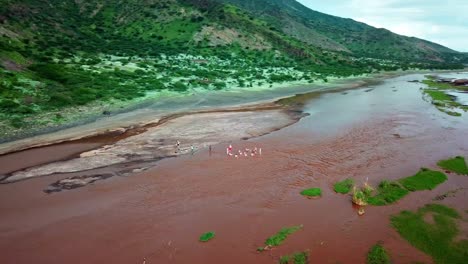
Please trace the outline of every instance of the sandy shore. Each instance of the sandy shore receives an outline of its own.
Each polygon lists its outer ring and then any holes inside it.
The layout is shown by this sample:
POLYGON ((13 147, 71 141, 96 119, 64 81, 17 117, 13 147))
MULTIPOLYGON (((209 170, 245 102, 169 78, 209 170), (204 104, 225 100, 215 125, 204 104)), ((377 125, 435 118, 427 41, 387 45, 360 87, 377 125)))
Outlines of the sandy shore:
MULTIPOLYGON (((163 158, 185 154, 192 154, 192 146, 195 152, 220 143, 261 136, 297 122, 303 115, 299 112, 291 112, 274 105, 264 105, 262 109, 258 107, 253 111, 246 109, 237 109, 228 111, 191 114, 168 119, 163 122, 150 122, 158 125, 148 127, 140 133, 120 140, 112 144, 106 145, 94 150, 81 153, 79 157, 64 161, 55 162, 25 170, 15 172, 3 179, 0 183, 7 183, 29 178, 59 173, 69 173, 90 170, 117 164, 158 160, 163 158), (180 150, 176 146, 176 141, 180 141, 180 150)), ((89 177, 99 177, 95 175, 89 177)), ((70 180, 66 183, 70 185, 70 180)))
MULTIPOLYGON (((389 80, 361 89, 325 93, 313 98, 302 96, 287 104, 298 103, 308 116, 280 130, 248 140, 231 140, 235 150, 261 146, 263 155, 237 159, 225 155, 225 144, 213 145, 211 156, 207 148, 201 148, 193 155, 183 155, 158 161, 156 157, 136 163, 130 162, 81 172, 63 173, 0 185, 0 239, 0 263, 142 263, 145 258, 147 263, 277 263, 280 256, 307 249, 315 263, 364 263, 369 248, 380 240, 390 253, 393 263, 432 262, 430 257, 412 246, 391 227, 389 218, 403 210, 414 210, 428 203, 439 203, 455 208, 465 219, 468 194, 468 177, 448 173, 448 181, 433 190, 412 193, 393 205, 367 208, 364 216, 359 217, 348 196, 334 193, 333 184, 350 176, 359 184, 367 179, 374 186, 384 179, 392 180, 411 175, 422 167, 437 168, 437 160, 458 155, 468 157, 467 116, 452 117, 440 112, 422 98, 418 83, 409 83, 408 80, 421 79, 423 75, 410 75, 389 80), (89 175, 102 175, 103 179, 81 188, 48 194, 42 191, 60 180, 89 175), (261 254, 255 251, 266 239, 284 227, 301 224, 303 229, 289 237, 283 245, 261 254), (309 187, 319 187, 324 191, 320 199, 312 200, 302 197, 298 192, 309 187), (198 243, 198 237, 206 231, 216 231, 216 237, 208 243, 198 243), (457 189, 456 194, 439 201, 434 198, 457 189), (148 168, 143 171, 133 171, 143 166, 148 168)), ((263 133, 249 129, 259 126, 271 131, 271 120, 282 116, 285 124, 291 120, 289 114, 279 109, 270 109, 251 115, 250 111, 225 113, 206 113, 186 116, 168 121, 164 136, 171 137, 173 132, 184 136, 184 128, 200 132, 200 141, 215 142, 218 137, 209 134, 206 128, 215 123, 216 134, 231 135, 233 126, 243 124, 234 136, 254 135, 263 133)), ((157 146, 158 129, 148 129, 134 136, 157 146)), ((118 145, 134 148, 127 137, 117 141, 114 151, 120 150, 118 145)), ((462 230, 461 239, 467 235, 466 223, 459 221, 462 230)), ((148 158, 144 148, 135 149, 136 153, 148 158)), ((18 161, 25 156, 15 156, 18 161)))

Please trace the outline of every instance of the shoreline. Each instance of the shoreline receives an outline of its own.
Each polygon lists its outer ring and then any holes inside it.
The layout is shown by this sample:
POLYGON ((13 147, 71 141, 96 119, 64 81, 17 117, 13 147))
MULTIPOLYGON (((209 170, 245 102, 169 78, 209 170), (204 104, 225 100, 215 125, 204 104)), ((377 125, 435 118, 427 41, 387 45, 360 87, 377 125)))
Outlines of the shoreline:
MULTIPOLYGON (((286 89, 293 89, 279 96, 231 105, 206 107, 209 109, 203 109, 203 106, 192 109, 174 109, 170 112, 156 113, 144 107, 149 105, 154 98, 148 98, 131 105, 113 115, 106 117, 101 115, 97 115, 90 117, 55 128, 50 128, 44 130, 47 132, 33 132, 31 136, 0 143, 0 156, 30 149, 69 142, 96 137, 101 137, 125 134, 133 130, 137 131, 153 124, 157 125, 161 121, 179 116, 201 113, 205 111, 212 112, 218 112, 229 111, 229 109, 245 109, 260 108, 264 105, 273 104, 287 98, 310 93, 318 93, 318 94, 367 86, 373 83, 377 83, 390 78, 417 73, 460 72, 451 70, 443 71, 435 71, 421 70, 419 71, 403 71, 376 73, 364 76, 343 78, 338 78, 324 85, 311 84, 301 85, 287 85, 270 89, 260 89, 266 91, 277 92, 286 89)), ((190 97, 190 95, 180 95, 182 99, 190 97)), ((255 89, 254 91, 245 91, 248 93, 256 93, 255 89)), ((227 92, 240 92, 238 91, 224 91, 227 92)))
MULTIPOLYGON (((69 173, 90 171, 111 166, 120 166, 131 163, 137 166, 144 167, 144 163, 149 160, 157 162, 166 158, 187 154, 191 144, 197 151, 205 148, 209 145, 215 145, 225 142, 236 140, 245 140, 265 135, 296 123, 303 117, 308 115, 292 107, 286 108, 281 104, 272 103, 254 106, 201 111, 175 114, 162 118, 157 122, 153 123, 112 136, 108 134, 88 137, 47 146, 41 146, 13 153, 0 156, 0 163, 4 165, 0 173, 3 174, 0 180, 0 184, 11 183, 35 177, 45 176, 58 173, 69 173), (62 156, 40 160, 37 155, 47 154, 47 150, 61 145, 65 148, 69 145, 70 149, 61 149, 62 156), (28 155, 37 152, 28 161, 12 169, 12 165, 7 163, 9 157, 28 155), (180 152, 174 152, 173 145, 179 139, 182 143, 180 152), (76 145, 89 145, 89 147, 73 150, 76 145), (230 128, 227 132, 225 128, 230 128)), ((116 168, 115 173, 120 174, 127 169, 116 168)))

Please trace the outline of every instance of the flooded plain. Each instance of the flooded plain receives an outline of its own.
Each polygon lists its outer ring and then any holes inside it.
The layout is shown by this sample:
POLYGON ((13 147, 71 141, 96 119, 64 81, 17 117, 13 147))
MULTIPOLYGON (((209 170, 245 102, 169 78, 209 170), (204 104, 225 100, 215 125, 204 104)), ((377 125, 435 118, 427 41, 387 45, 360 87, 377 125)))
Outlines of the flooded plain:
MULTIPOLYGON (((280 256, 303 250, 309 250, 311 263, 364 263, 369 248, 380 240, 386 247, 394 263, 432 262, 431 258, 409 244, 390 225, 390 216, 405 210, 414 210, 428 203, 433 203, 435 197, 456 189, 456 194, 438 202, 454 208, 467 219, 468 177, 448 173, 448 180, 433 190, 411 193, 395 204, 386 206, 368 206, 363 217, 358 215, 349 195, 336 194, 333 190, 333 183, 352 176, 359 185, 367 180, 375 186, 383 179, 391 180, 413 175, 422 167, 437 169, 436 161, 459 155, 468 157, 468 113, 456 118, 439 111, 429 102, 423 100, 420 83, 411 81, 424 79, 423 74, 412 74, 389 79, 363 87, 313 95, 298 95, 294 99, 308 115, 296 123, 280 130, 248 140, 234 140, 213 146, 212 151, 202 149, 193 155, 184 155, 159 161, 143 172, 124 174, 102 180, 81 188, 49 194, 42 192, 48 185, 63 178, 91 173, 114 173, 118 168, 111 166, 90 171, 44 176, 0 186, 0 235, 1 263, 151 263, 278 263, 280 256), (284 227, 303 224, 303 229, 292 235, 281 246, 259 253, 255 249, 264 245, 264 240, 284 227), (226 145, 232 143, 234 149, 262 148, 262 155, 234 158, 226 155, 226 145), (299 195, 300 190, 319 186, 322 190, 322 198, 310 200, 299 195), (206 243, 198 243, 198 237, 206 231, 214 231, 217 237, 206 243)), ((141 167, 141 164, 128 163, 120 166, 141 167)), ((16 155, 11 160, 27 159, 27 156, 16 155)), ((79 150, 68 150, 73 154, 79 150)))

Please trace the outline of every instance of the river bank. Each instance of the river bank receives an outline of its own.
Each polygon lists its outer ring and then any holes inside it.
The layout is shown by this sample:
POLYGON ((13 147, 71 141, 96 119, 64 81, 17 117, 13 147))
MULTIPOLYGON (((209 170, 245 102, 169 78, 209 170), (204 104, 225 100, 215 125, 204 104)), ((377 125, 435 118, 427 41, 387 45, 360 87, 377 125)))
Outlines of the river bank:
POLYGON ((45 129, 26 132, 13 137, 2 136, 0 147, 0 155, 26 149, 101 135, 110 134, 110 135, 122 133, 129 130, 138 129, 147 125, 169 117, 173 115, 202 111, 240 107, 252 107, 297 94, 315 91, 331 91, 337 89, 346 89, 359 87, 378 82, 384 79, 406 74, 411 72, 387 72, 366 76, 343 78, 331 78, 328 83, 302 84, 279 85, 272 87, 253 87, 248 90, 242 89, 234 89, 230 90, 180 94, 176 93, 169 94, 165 96, 149 97, 129 102, 121 106, 117 105, 112 109, 108 108, 88 109, 83 109, 79 111, 87 114, 66 124, 45 129), (102 114, 104 110, 112 110, 110 116, 102 114))

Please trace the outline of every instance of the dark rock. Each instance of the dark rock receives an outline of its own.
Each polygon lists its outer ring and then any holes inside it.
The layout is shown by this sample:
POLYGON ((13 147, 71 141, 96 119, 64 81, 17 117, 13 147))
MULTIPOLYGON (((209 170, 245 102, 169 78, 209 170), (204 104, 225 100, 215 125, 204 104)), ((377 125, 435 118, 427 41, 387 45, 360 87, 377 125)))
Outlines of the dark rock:
POLYGON ((106 110, 102 112, 103 115, 107 115, 107 116, 111 115, 111 112, 106 110))
POLYGON ((452 83, 457 86, 466 85, 468 85, 468 79, 456 79, 458 80, 453 80, 452 83))
POLYGON ((111 177, 115 175, 111 174, 96 174, 94 175, 90 175, 76 176, 63 179, 59 180, 55 182, 50 185, 45 189, 43 191, 48 194, 56 192, 60 192, 63 190, 69 190, 82 187, 95 182, 96 181, 106 179, 111 177))
POLYGON ((454 80, 456 79, 454 78, 441 78, 437 79, 437 82, 448 83, 450 83, 454 80))

